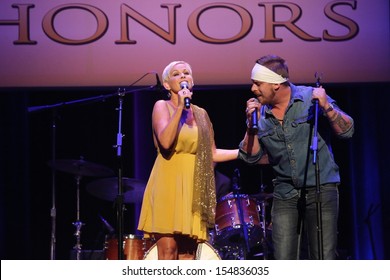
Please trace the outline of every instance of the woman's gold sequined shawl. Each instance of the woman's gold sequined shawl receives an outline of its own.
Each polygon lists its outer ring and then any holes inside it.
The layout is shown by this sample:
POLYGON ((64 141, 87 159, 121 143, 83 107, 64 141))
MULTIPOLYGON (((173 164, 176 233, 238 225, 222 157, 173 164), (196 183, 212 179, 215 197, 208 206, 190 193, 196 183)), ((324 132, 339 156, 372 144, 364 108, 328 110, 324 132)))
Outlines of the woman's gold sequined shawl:
POLYGON ((216 195, 215 190, 215 181, 212 154, 212 146, 214 139, 214 133, 212 124, 206 111, 203 109, 195 105, 191 105, 198 128, 198 147, 195 160, 193 202, 192 211, 195 213, 199 213, 202 221, 206 222, 208 227, 213 227, 215 222, 216 195))

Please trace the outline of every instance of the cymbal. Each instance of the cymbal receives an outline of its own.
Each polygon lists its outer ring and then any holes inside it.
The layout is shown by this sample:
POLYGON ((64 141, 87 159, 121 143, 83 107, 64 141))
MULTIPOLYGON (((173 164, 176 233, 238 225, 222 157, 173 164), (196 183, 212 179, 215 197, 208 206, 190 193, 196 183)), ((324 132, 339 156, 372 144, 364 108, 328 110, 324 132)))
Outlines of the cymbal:
POLYGON ((259 193, 250 195, 251 198, 254 198, 258 200, 259 201, 263 201, 269 199, 273 197, 273 194, 271 193, 267 193, 261 192, 259 193))
POLYGON ((59 159, 61 160, 49 161, 48 163, 53 169, 76 175, 83 176, 101 177, 110 176, 114 175, 114 172, 110 168, 94 163, 86 161, 82 159, 77 160, 69 159, 59 159))
MULTIPOLYGON (((97 180, 90 183, 86 186, 87 191, 93 195, 101 199, 109 201, 115 201, 118 194, 118 177, 111 177, 97 180)), ((128 178, 122 178, 124 203, 133 203, 142 201, 143 196, 146 185, 144 181, 136 179, 128 178)))

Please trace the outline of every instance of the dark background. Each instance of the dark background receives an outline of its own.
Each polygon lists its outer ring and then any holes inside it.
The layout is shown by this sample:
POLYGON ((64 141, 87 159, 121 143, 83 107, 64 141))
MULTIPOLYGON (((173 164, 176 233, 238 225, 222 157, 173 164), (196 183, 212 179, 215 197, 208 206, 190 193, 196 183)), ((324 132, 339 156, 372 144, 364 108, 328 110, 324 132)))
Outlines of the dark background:
MULTIPOLYGON (((47 163, 54 158, 78 160, 81 156, 87 161, 112 169, 117 176, 120 165, 115 147, 118 130, 118 88, 89 88, 0 88, 1 135, 0 172, 0 247, 1 259, 51 259, 51 226, 56 225, 55 259, 70 259, 72 249, 76 242, 72 223, 76 221, 76 175, 60 171, 53 172, 47 163), (61 105, 66 102, 107 95, 111 96, 104 101, 61 105), (57 216, 54 224, 50 214, 54 203, 57 216), (36 106, 48 107, 30 112, 36 106)), ((340 259, 390 259, 390 208, 388 128, 389 83, 324 84, 328 94, 336 100, 341 108, 355 119, 355 136, 349 141, 334 139, 333 145, 335 157, 341 169, 339 236, 340 259)), ((123 97, 122 132, 124 136, 122 154, 123 177, 147 181, 156 154, 151 135, 151 114, 154 102, 165 97, 165 93, 143 88, 126 88, 130 92, 123 97)), ((196 86, 192 102, 207 110, 214 126, 216 143, 219 148, 236 148, 245 133, 245 102, 251 96, 250 85, 240 86, 196 86)), ((81 234, 82 250, 102 250, 107 232, 98 215, 103 217, 114 227, 118 226, 114 201, 100 199, 87 190, 88 184, 102 178, 83 175, 80 181, 80 220, 84 223, 81 234)), ((236 160, 231 162, 218 164, 216 169, 231 178, 235 169, 239 168, 241 176, 240 183, 242 193, 250 194, 259 193, 262 182, 266 187, 266 191, 272 192, 271 184, 272 173, 268 165, 248 166, 236 160)), ((127 203, 124 215, 124 233, 136 235, 137 206, 127 203)))

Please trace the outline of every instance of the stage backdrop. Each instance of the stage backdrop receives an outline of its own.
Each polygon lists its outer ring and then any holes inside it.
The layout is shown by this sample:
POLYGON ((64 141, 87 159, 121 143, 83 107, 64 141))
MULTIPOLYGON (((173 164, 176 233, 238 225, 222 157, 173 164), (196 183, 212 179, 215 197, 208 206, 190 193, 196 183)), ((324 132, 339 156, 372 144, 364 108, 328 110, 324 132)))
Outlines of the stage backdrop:
MULTIPOLYGON (((40 0, 1 0, 0 5, 0 87, 75 86, 94 86, 129 85, 147 73, 160 72, 169 61, 181 59, 188 60, 195 70, 197 84, 249 84, 249 74, 255 60, 264 54, 275 53, 287 59, 293 74, 291 78, 294 82, 313 82, 315 72, 323 73, 323 80, 327 82, 371 82, 390 81, 390 63, 389 0, 325 0, 307 1, 301 0, 279 1, 214 1, 210 0, 190 1, 177 0, 173 1, 87 0, 64 0, 58 1, 40 0)), ((154 82, 154 75, 149 75, 137 85, 148 85, 154 82)))

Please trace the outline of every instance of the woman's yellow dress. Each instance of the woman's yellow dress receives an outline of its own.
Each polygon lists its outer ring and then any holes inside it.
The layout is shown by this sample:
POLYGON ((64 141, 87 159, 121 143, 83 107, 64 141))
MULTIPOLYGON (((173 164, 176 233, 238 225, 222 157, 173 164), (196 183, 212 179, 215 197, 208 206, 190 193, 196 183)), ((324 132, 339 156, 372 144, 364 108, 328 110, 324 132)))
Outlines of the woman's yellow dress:
MULTIPOLYGON (((146 237, 153 233, 170 234, 178 233, 188 235, 201 241, 206 240, 208 235, 206 225, 202 223, 198 214, 192 213, 192 207, 194 179, 195 158, 198 145, 198 130, 197 126, 192 126, 182 123, 178 136, 174 151, 169 158, 165 158, 157 148, 157 156, 148 181, 144 194, 139 222, 138 229, 144 232, 146 237)), ((171 107, 168 106, 171 113, 172 115, 171 107)))

